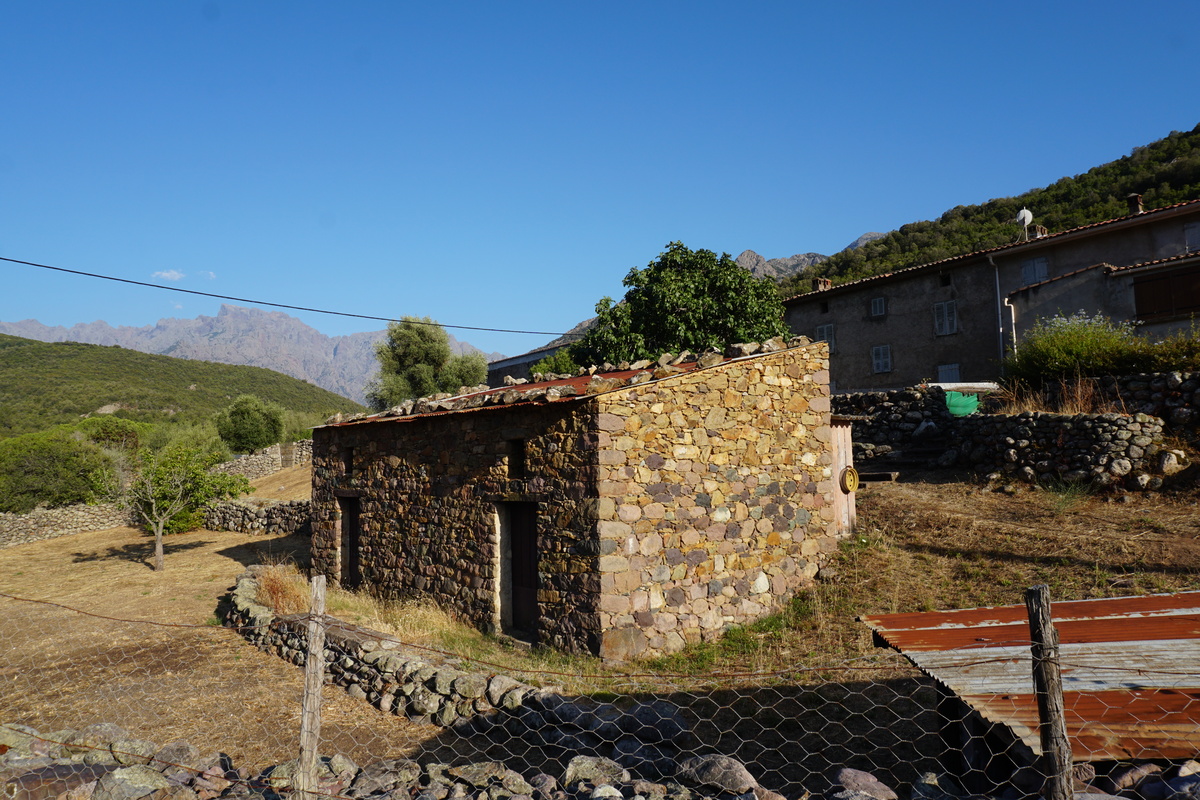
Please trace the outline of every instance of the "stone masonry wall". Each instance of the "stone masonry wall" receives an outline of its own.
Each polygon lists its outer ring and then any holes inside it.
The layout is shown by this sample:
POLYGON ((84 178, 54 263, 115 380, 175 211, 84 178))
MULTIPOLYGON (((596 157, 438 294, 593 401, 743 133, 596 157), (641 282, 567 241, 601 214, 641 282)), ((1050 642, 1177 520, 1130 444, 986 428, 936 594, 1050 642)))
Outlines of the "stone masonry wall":
POLYGON ((216 531, 231 531, 267 535, 286 535, 295 534, 306 535, 310 533, 311 502, 307 500, 258 502, 251 500, 237 500, 209 506, 204 513, 204 528, 216 531))
POLYGON ((1200 373, 1178 372, 1163 373, 1131 375, 1118 378, 1105 378, 1100 380, 1100 386, 1105 395, 1119 401, 1130 413, 1139 412, 1164 419, 1166 430, 1196 437, 1200 432, 1200 373))
POLYGON ((252 480, 267 476, 286 468, 312 462, 312 440, 303 440, 291 443, 273 445, 260 451, 225 462, 214 467, 214 471, 242 475, 252 480))
POLYGON ((852 430, 854 457, 856 461, 864 461, 907 446, 927 432, 939 431, 944 432, 952 428, 954 419, 946 407, 944 390, 936 386, 918 386, 907 389, 834 395, 831 399, 833 414, 853 417, 852 430))
MULTIPOLYGON (((326 616, 326 682, 343 687, 350 696, 368 703, 383 711, 421 723, 448 727, 465 736, 474 733, 516 738, 528 746, 614 759, 626 767, 637 767, 652 775, 675 775, 691 749, 700 743, 691 731, 695 724, 677 704, 665 699, 645 699, 619 705, 582 696, 568 696, 556 687, 537 687, 422 648, 417 650, 390 636, 326 616)), ((239 577, 222 620, 256 646, 300 666, 306 661, 306 615, 278 616, 257 601, 257 575, 261 567, 251 566, 239 577)))
POLYGON ((812 580, 825 554, 836 548, 833 508, 832 447, 827 344, 815 343, 748 360, 733 360, 667 381, 599 396, 598 451, 600 614, 604 658, 622 660, 676 651, 686 643, 717 636, 732 625, 747 624, 773 611, 796 590, 812 580))
POLYGON ((1117 484, 1130 488, 1160 488, 1163 480, 1152 473, 1164 471, 1162 444, 1163 420, 1140 413, 1130 416, 1112 413, 1099 415, 1062 415, 1027 411, 1018 415, 974 415, 956 420, 956 434, 958 462, 982 471, 995 470, 1033 483, 1053 479, 1069 482, 1087 481, 1099 487, 1117 484))
POLYGON ((132 525, 130 512, 118 504, 101 503, 97 504, 81 504, 51 509, 38 509, 25 514, 0 513, 0 547, 44 540, 89 531, 132 525))
POLYGON ((595 652, 600 642, 595 606, 599 586, 595 542, 595 498, 588 496, 593 473, 595 438, 587 416, 578 412, 587 401, 531 406, 485 408, 455 415, 421 416, 318 429, 314 433, 313 564, 333 581, 343 575, 338 495, 360 496, 360 556, 362 584, 385 599, 424 595, 487 632, 500 628, 498 511, 504 502, 537 502, 539 576, 537 640, 563 649, 595 652), (509 477, 510 442, 524 441, 526 477, 509 477))

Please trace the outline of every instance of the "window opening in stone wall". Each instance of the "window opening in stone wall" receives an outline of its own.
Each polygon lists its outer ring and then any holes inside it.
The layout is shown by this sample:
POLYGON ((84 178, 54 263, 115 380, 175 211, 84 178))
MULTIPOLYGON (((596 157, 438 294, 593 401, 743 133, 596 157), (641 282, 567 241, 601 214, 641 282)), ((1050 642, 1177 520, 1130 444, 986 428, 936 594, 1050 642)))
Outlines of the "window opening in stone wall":
POLYGON ((960 368, 958 363, 953 364, 943 364, 937 366, 937 383, 953 383, 960 382, 960 368))
POLYGON ((941 287, 948 287, 952 285, 952 279, 950 273, 943 273, 939 275, 939 282, 941 287))
POLYGON ((499 535, 500 565, 498 585, 500 618, 503 631, 517 637, 531 639, 535 636, 539 615, 537 596, 539 581, 538 565, 537 504, 532 502, 502 502, 497 504, 499 535))
POLYGON ((887 373, 892 371, 892 362, 890 349, 890 345, 879 345, 872 348, 873 373, 887 373))
POLYGON ((821 301, 820 306, 820 313, 829 313, 829 301, 821 301))
POLYGON ((957 333, 956 301, 946 301, 934 304, 934 312, 935 334, 939 336, 957 333))
POLYGON ((835 349, 834 326, 832 323, 817 325, 815 340, 828 342, 830 351, 832 353, 835 349))
POLYGON ((1047 257, 1037 257, 1025 260, 1022 264, 1022 281, 1023 285, 1029 285, 1042 282, 1048 280, 1048 261, 1047 257))
POLYGON ((361 584, 360 558, 361 538, 361 518, 360 499, 356 497, 340 497, 338 501, 340 516, 340 569, 339 582, 343 589, 356 589, 361 584))
POLYGON ((512 439, 506 441, 507 449, 507 474, 510 479, 524 479, 527 475, 526 452, 526 439, 512 439))
POLYGON ((870 317, 881 317, 886 315, 886 297, 877 297, 870 300, 870 317))
POLYGON ((341 450, 343 474, 349 477, 353 475, 354 463, 354 447, 347 446, 341 450))

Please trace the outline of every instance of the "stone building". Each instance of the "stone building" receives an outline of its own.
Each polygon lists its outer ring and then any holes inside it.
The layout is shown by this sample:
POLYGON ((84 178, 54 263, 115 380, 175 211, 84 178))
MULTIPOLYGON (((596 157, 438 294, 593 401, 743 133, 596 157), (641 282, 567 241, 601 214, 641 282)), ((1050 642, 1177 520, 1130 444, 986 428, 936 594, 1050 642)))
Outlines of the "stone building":
POLYGON ((621 371, 576 376, 411 402, 382 414, 332 421, 314 431, 313 568, 344 585, 360 585, 385 598, 425 596, 477 627, 615 660, 666 653, 774 612, 791 593, 811 582, 826 554, 836 548, 839 494, 830 410, 827 345, 800 339, 789 346, 779 339, 759 345, 738 345, 732 358, 716 353, 633 364, 621 371))
POLYGON ((1200 288, 1193 263, 1200 250, 1200 200, 1144 211, 1139 195, 1131 195, 1127 216, 1054 233, 1038 230, 1027 240, 832 286, 821 282, 811 292, 785 300, 785 321, 794 333, 830 342, 833 390, 839 392, 901 388, 926 382, 949 383, 990 381, 1000 376, 1000 362, 1038 316, 1068 315, 1080 309, 1132 322, 1187 325, 1200 304, 1200 288))

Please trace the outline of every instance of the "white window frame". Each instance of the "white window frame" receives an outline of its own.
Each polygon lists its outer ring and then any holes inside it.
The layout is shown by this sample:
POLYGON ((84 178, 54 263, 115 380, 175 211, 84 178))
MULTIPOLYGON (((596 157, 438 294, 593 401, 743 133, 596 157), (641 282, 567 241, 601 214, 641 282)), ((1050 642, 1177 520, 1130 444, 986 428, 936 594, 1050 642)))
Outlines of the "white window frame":
POLYGON ((879 297, 875 297, 870 300, 870 305, 869 312, 871 317, 882 317, 886 315, 887 309, 886 297, 881 296, 879 297))
POLYGON ((940 336, 955 334, 958 330, 957 325, 956 301, 950 300, 935 303, 933 308, 934 314, 935 335, 940 336))
POLYGON ((833 352, 835 348, 835 332, 833 323, 824 323, 816 326, 815 340, 820 341, 826 341, 829 345, 830 352, 833 352))
POLYGON ((884 373, 890 373, 892 370, 892 360, 891 356, 890 345, 885 344, 881 345, 873 346, 871 352, 873 373, 877 374, 884 373))
POLYGON ((954 363, 952 364, 943 364, 937 365, 937 383, 956 383, 961 381, 961 377, 960 364, 954 363))
POLYGON ((1022 285, 1027 286, 1046 281, 1048 278, 1048 258, 1044 256, 1027 259, 1022 262, 1022 285))

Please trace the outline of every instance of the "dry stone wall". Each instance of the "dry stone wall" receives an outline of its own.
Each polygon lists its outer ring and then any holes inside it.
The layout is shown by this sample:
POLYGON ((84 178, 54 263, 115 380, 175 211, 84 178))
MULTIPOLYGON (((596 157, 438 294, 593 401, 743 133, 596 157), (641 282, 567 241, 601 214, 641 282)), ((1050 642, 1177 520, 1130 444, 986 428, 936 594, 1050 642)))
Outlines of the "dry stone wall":
MULTIPOLYGON (((958 419, 948 414, 944 391, 938 387, 915 387, 904 390, 837 395, 833 399, 835 413, 853 416, 854 458, 861 463, 906 448, 931 448, 934 462, 942 466, 959 466, 1034 483, 1048 481, 1087 482, 1096 487, 1116 486, 1135 490, 1162 488, 1163 477, 1184 467, 1184 454, 1163 447, 1163 434, 1171 427, 1159 417, 1131 409, 1129 414, 1112 413, 1071 415, 1037 412, 1009 415, 980 413, 958 419)), ((1107 379, 1100 387, 1112 398, 1126 397, 1125 406, 1169 412, 1179 425, 1194 420, 1191 403, 1200 402, 1200 376, 1178 374, 1107 379)))
POLYGON ((1200 431, 1200 373, 1182 372, 1169 372, 1100 379, 1100 387, 1106 396, 1121 404, 1131 413, 1138 412, 1163 419, 1167 430, 1196 436, 1200 431))
POLYGON ((1162 487, 1162 478, 1155 474, 1163 471, 1161 463, 1163 420, 1140 413, 1130 416, 1112 413, 1099 415, 1067 415, 1027 412, 1017 415, 975 415, 957 420, 955 437, 958 443, 950 453, 957 453, 959 462, 981 471, 994 471, 1033 483, 1054 479, 1066 482, 1087 482, 1099 487, 1118 484, 1127 488, 1156 489, 1162 487))
POLYGON ((225 462, 214 467, 214 471, 246 476, 251 481, 293 466, 312 463, 312 439, 290 443, 273 445, 260 451, 225 462))
POLYGON ((89 531, 133 525, 129 511, 120 505, 111 503, 81 504, 51 509, 38 509, 25 514, 0 513, 0 547, 44 540, 89 531))
POLYGON ((832 437, 826 344, 817 343, 748 360, 727 362, 659 384, 649 384, 599 396, 596 420, 600 600, 599 621, 604 634, 601 655, 618 661, 676 651, 689 642, 716 637, 733 625, 745 624, 767 615, 815 576, 825 555, 837 547, 833 521, 832 437))
POLYGON ((233 531, 263 535, 308 535, 311 531, 311 502, 307 500, 256 502, 252 500, 236 500, 212 505, 204 511, 204 527, 216 531, 233 531))
POLYGON ((907 389, 834 395, 831 399, 833 414, 852 418, 852 435, 855 460, 861 462, 906 447, 923 438, 929 438, 952 428, 954 421, 946 406, 944 390, 936 386, 918 386, 907 389))
MULTIPOLYGON (((537 687, 494 672, 480 672, 452 656, 441 657, 426 649, 416 651, 395 638, 326 616, 326 682, 342 686, 351 697, 368 702, 383 712, 403 716, 417 722, 451 728, 464 735, 485 734, 518 738, 527 745, 557 748, 574 755, 584 754, 615 759, 623 767, 637 768, 651 776, 673 776, 688 762, 686 749, 697 744, 692 723, 678 706, 666 700, 648 700, 618 705, 582 697, 568 697, 555 687, 537 687)), ((261 649, 301 666, 306 661, 307 621, 305 615, 278 616, 257 601, 257 575, 261 567, 252 566, 237 579, 223 622, 261 649)))

